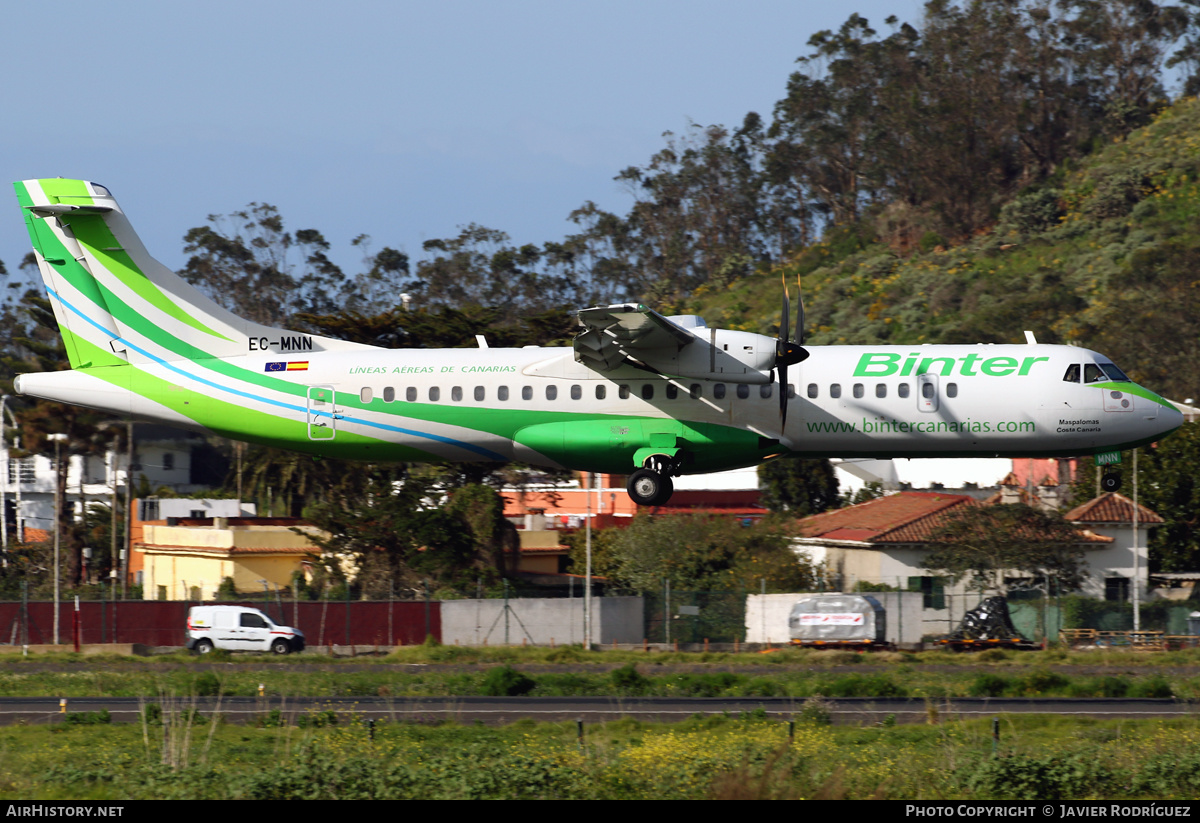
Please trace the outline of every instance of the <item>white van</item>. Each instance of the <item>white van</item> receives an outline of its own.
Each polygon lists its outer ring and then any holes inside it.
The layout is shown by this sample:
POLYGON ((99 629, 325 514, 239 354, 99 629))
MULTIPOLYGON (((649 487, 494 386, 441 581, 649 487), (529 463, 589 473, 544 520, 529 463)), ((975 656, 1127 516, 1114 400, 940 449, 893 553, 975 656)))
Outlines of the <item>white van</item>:
POLYGON ((257 609, 237 606, 196 606, 189 609, 186 648, 205 655, 215 648, 233 651, 269 651, 279 655, 302 651, 305 645, 305 637, 303 633, 291 627, 277 625, 265 614, 257 609))

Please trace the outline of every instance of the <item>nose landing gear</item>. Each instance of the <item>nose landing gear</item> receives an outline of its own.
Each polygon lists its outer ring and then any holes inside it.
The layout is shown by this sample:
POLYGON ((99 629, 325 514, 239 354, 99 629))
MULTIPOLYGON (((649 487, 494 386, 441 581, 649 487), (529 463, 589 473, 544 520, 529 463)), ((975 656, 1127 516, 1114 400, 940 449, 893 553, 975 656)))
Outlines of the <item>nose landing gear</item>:
POLYGON ((1103 491, 1108 492, 1115 492, 1120 489, 1122 482, 1122 476, 1120 471, 1113 470, 1111 471, 1106 471, 1102 474, 1100 484, 1103 491))

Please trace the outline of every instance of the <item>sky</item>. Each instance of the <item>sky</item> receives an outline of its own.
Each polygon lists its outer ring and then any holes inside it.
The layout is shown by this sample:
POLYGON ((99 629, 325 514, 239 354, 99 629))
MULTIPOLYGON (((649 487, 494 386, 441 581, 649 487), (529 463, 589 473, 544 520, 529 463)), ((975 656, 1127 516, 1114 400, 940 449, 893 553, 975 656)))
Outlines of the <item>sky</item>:
MULTIPOLYGON (((150 251, 174 270, 184 266, 183 236, 188 229, 256 202, 277 206, 288 229, 317 228, 332 245, 333 260, 355 272, 363 255, 349 241, 362 234, 371 236, 370 251, 390 245, 420 259, 424 240, 451 237, 470 222, 505 231, 518 244, 559 240, 574 230, 567 215, 587 201, 623 215, 634 201, 613 179, 624 167, 643 165, 664 145, 663 132, 683 132, 692 124, 737 126, 749 110, 768 117, 813 32, 838 27, 855 11, 886 33, 889 14, 917 24, 923 4, 914 0, 863 0, 847 6, 809 0, 636 0, 585 3, 566 0, 442 0, 436 2, 317 2, 313 0, 183 3, 63 0, 56 3, 11 4, 5 11, 6 43, 0 54, 0 166, 5 181, 54 176, 89 178, 110 188, 150 251)), ((13 197, 0 213, 0 258, 12 273, 30 247, 13 197)))

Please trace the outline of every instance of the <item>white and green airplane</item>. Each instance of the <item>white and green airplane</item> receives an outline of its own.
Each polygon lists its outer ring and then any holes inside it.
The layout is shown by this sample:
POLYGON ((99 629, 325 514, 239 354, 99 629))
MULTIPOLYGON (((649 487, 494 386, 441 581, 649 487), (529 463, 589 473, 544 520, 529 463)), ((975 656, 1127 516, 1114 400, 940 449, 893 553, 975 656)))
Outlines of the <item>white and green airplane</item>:
MULTIPOLYGON (((673 476, 746 467, 777 456, 840 457, 1097 456, 1102 463, 1119 460, 1119 451, 1152 442, 1181 426, 1182 414, 1169 402, 1129 380, 1108 358, 1083 348, 1037 344, 1027 332, 1028 345, 811 346, 789 339, 786 295, 780 338, 709 327, 695 316, 665 317, 639 304, 580 310, 581 331, 571 347, 488 348, 481 336, 479 349, 391 350, 258 325, 221 308, 149 255, 108 189, 93 182, 57 178, 17 182, 15 188, 72 369, 18 376, 16 392, 310 454, 370 461, 520 461, 533 465, 629 475, 628 492, 639 505, 659 505, 671 497, 673 476)), ((1119 474, 1106 474, 1105 488, 1119 487, 1119 474)))

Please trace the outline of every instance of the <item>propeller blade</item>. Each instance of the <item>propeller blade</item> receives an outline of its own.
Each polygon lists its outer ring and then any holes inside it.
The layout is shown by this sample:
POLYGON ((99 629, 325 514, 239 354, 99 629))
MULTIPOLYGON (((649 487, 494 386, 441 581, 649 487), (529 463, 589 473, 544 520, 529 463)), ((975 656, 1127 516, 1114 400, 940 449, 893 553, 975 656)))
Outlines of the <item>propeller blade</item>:
POLYGON ((781 429, 785 428, 788 404, 787 389, 787 365, 782 363, 778 366, 779 380, 779 397, 781 429))
MULTIPOLYGON (((797 324, 794 334, 790 334, 790 297, 785 276, 782 277, 784 290, 779 337, 777 339, 775 365, 779 378, 779 396, 781 427, 785 426, 788 403, 787 367, 804 361, 810 353, 802 346, 804 331, 804 314, 802 293, 799 294, 799 302, 797 306, 797 324)), ((801 281, 798 274, 798 288, 801 281)))
POLYGON ((801 345, 804 343, 805 325, 805 318, 803 298, 801 283, 801 276, 798 272, 797 276, 798 292, 797 325, 795 335, 795 342, 801 345))

